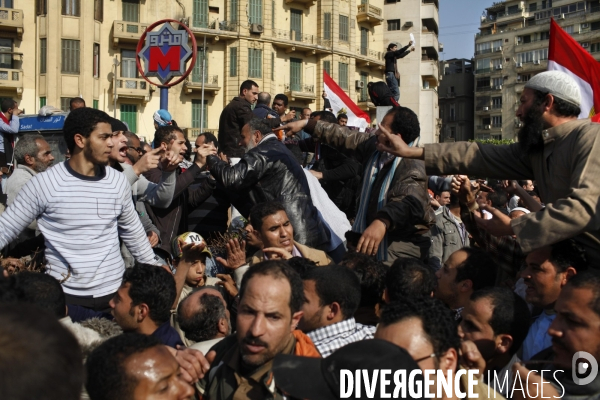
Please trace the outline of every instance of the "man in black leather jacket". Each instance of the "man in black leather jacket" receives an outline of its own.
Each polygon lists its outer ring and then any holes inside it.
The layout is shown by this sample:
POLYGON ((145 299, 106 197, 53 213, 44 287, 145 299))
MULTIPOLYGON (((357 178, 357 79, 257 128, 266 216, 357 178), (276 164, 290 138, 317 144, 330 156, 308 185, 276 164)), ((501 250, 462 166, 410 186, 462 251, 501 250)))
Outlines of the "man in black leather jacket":
MULTIPOLYGON (((250 206, 264 202, 276 200, 283 204, 294 228, 294 240, 306 246, 321 249, 325 249, 329 243, 330 237, 329 232, 322 222, 312 202, 310 191, 305 174, 301 166, 283 143, 278 140, 264 120, 254 118, 242 128, 240 145, 246 152, 238 164, 232 166, 215 156, 209 156, 206 161, 213 177, 229 191, 241 197, 245 197, 250 206)), ((247 210, 238 210, 247 218, 247 210)))

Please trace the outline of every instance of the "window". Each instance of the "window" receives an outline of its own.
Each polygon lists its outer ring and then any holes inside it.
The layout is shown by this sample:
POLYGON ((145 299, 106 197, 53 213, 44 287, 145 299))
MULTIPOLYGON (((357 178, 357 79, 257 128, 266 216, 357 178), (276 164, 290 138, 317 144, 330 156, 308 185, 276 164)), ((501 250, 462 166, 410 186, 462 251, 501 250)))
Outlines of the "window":
POLYGON ((339 18, 339 40, 344 41, 348 41, 349 39, 349 20, 348 16, 340 15, 339 18))
POLYGON ((548 49, 542 49, 536 50, 526 52, 516 53, 517 63, 530 63, 535 61, 546 60, 548 59, 548 49))
POLYGON ((360 48, 361 55, 365 55, 365 57, 368 53, 368 37, 369 31, 367 28, 361 27, 360 30, 361 45, 360 48))
POLYGON ((47 0, 36 0, 36 15, 46 15, 47 13, 47 0))
POLYGON ((400 30, 400 19, 396 19, 392 20, 388 20, 387 23, 387 30, 390 31, 395 31, 400 30))
POLYGON ((482 58, 484 59, 480 59, 476 60, 476 73, 482 73, 489 72, 490 70, 491 61, 490 58, 482 58))
POLYGON ((537 3, 530 3, 529 6, 529 12, 532 12, 537 11, 537 3))
POLYGON ((197 59, 192 72, 192 82, 202 82, 203 77, 202 66, 204 61, 204 81, 206 84, 208 77, 208 58, 205 54, 203 47, 198 47, 197 55, 197 59))
POLYGON ((493 97, 492 100, 492 108, 497 109, 501 109, 502 107, 502 97, 500 96, 498 97, 493 97))
POLYGON ((45 106, 46 104, 46 97, 40 97, 40 103, 39 107, 41 108, 45 106))
POLYGON ((368 82, 368 73, 362 72, 360 72, 360 80, 362 83, 362 89, 360 89, 360 94, 359 101, 361 102, 365 102, 369 101, 368 90, 367 86, 368 82))
POLYGON ((302 10, 290 9, 291 16, 290 21, 290 29, 292 36, 291 40, 302 41, 302 10))
POLYGON ((341 63, 338 63, 339 67, 339 71, 338 72, 339 76, 338 83, 341 88, 345 90, 348 90, 348 64, 339 62, 341 63))
POLYGON ((193 99, 192 102, 192 128, 197 128, 206 129, 208 125, 207 122, 208 113, 207 110, 208 101, 206 100, 202 104, 201 100, 193 99))
POLYGON ((139 0, 122 0, 122 16, 124 21, 133 22, 139 22, 139 0))
MULTIPOLYGON (((138 78, 138 73, 136 63, 136 56, 135 51, 131 50, 123 50, 121 54, 121 77, 126 78, 138 78)), ((126 85, 129 89, 130 85, 136 85, 136 81, 126 81, 125 85, 126 85)), ((131 87, 135 89, 135 86, 131 87)))
POLYGON ((93 108, 95 109, 99 109, 99 100, 94 99, 93 102, 93 108))
POLYGON ((591 29, 592 31, 599 30, 600 30, 600 21, 595 21, 597 22, 592 22, 591 25, 591 29))
POLYGON ((574 32, 574 25, 570 25, 565 27, 564 28, 565 32, 571 34, 575 33, 574 32))
POLYGON ((589 52, 590 51, 592 53, 600 52, 600 43, 592 43, 590 46, 589 52))
POLYGON ((331 40, 331 13, 324 13, 324 25, 323 27, 324 31, 323 38, 326 40, 331 40))
POLYGON ((70 40, 62 39, 61 42, 61 64, 62 66, 61 71, 64 73, 74 73, 78 74, 80 71, 80 44, 79 40, 70 40))
POLYGON ((385 4, 395 4, 401 0, 385 0, 385 4))
POLYGON ((94 0, 94 18, 96 21, 103 22, 103 0, 94 0))
POLYGON ((230 18, 229 18, 231 23, 237 23, 238 21, 238 0, 230 0, 230 5, 229 14, 230 18))
POLYGON ((331 62, 329 61, 323 61, 323 68, 327 74, 331 76, 331 62))
POLYGON ((42 74, 46 73, 47 67, 47 40, 46 38, 42 38, 41 40, 40 38, 40 74, 42 74))
POLYGON ((100 45, 95 43, 94 42, 93 49, 93 76, 94 78, 98 78, 100 74, 99 68, 100 68, 99 58, 100 56, 100 45))
POLYGON ((80 0, 62 0, 62 15, 75 16, 79 17, 80 15, 80 0))
POLYGON ((520 77, 520 82, 526 82, 530 80, 532 76, 531 74, 524 74, 517 76, 520 77))
POLYGON ((290 89, 293 91, 302 91, 302 59, 290 58, 290 89))
POLYGON ((12 39, 0 38, 0 68, 4 68, 13 69, 13 56, 12 58, 13 44, 12 39))
POLYGON ((7 8, 13 8, 13 0, 0 0, 0 7, 7 8))
POLYGON ((497 128, 501 128, 502 126, 502 115, 498 115, 500 116, 492 116, 491 120, 492 124, 491 122, 492 127, 497 128))
POLYGON ((249 49, 248 58, 249 62, 248 63, 248 77, 253 78, 262 78, 262 49, 249 49))
POLYGON ((502 59, 500 58, 496 59, 491 60, 492 64, 492 68, 495 69, 499 69, 498 66, 502 66, 502 59))
POLYGON ((230 51, 229 57, 230 55, 229 76, 231 77, 236 77, 237 75, 237 69, 238 57, 237 47, 230 47, 230 51))
POLYGON ((263 7, 262 0, 249 0, 249 15, 250 23, 262 24, 263 22, 263 7))
POLYGON ((193 5, 193 26, 195 27, 208 28, 208 0, 194 0, 193 5))
POLYGON ((271 28, 274 29, 275 29, 275 1, 273 0, 272 3, 272 7, 271 24, 271 28))
POLYGON ((61 107, 60 107, 63 112, 69 112, 70 110, 70 102, 71 98, 69 97, 61 97, 60 102, 61 100, 61 107))
POLYGON ((449 120, 451 121, 455 121, 456 119, 456 111, 454 106, 451 106, 449 111, 449 120))
POLYGON ((501 77, 497 78, 493 78, 492 81, 492 86, 498 89, 503 83, 503 78, 501 77))
POLYGON ((133 104, 120 104, 120 120, 125 123, 126 123, 129 128, 129 131, 133 132, 137 132, 137 106, 133 104))
POLYGON ((271 80, 275 80, 275 54, 273 51, 271 54, 271 80))

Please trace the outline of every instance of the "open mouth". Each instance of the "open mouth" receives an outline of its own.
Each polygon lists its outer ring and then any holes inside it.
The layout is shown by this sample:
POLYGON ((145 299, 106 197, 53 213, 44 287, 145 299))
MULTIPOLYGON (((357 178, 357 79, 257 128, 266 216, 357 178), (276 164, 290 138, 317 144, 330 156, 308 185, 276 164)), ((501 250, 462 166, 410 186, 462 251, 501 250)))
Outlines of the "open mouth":
POLYGON ((125 158, 127 156, 127 152, 128 148, 126 145, 122 147, 119 150, 119 154, 120 156, 125 158))

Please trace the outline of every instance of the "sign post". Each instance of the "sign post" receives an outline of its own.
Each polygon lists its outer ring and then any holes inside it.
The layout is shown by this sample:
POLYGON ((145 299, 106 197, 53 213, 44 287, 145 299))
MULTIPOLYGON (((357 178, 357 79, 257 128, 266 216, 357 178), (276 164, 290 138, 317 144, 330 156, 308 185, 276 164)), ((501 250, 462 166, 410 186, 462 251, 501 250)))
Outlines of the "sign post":
POLYGON ((197 46, 193 32, 186 26, 177 20, 165 19, 151 24, 143 33, 138 43, 136 53, 136 62, 138 70, 143 78, 150 84, 160 86, 160 108, 168 110, 168 91, 169 87, 176 85, 184 80, 191 72, 195 64, 197 56, 197 46), (177 30, 173 28, 172 23, 177 24, 185 30, 177 30), (157 78, 160 84, 150 81, 150 77, 157 78), (190 37, 192 42, 192 49, 187 45, 190 37), (186 64, 191 56, 191 62, 186 70, 186 64), (162 25, 157 31, 153 31, 158 25, 162 25), (145 61, 143 69, 140 60, 145 61), (173 81, 173 77, 180 77, 173 81))

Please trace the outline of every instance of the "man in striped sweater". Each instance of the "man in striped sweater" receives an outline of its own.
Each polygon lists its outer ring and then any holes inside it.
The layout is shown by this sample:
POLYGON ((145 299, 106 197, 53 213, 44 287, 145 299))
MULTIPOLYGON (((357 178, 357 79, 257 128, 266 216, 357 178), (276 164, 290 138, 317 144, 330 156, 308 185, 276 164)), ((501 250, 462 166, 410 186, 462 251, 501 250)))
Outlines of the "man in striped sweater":
POLYGON ((62 282, 68 303, 100 310, 108 309, 108 302, 120 286, 124 269, 124 263, 119 250, 119 236, 138 262, 161 265, 155 257, 131 200, 131 189, 124 174, 107 167, 113 143, 113 134, 110 123, 110 117, 104 112, 89 108, 81 108, 71 112, 65 122, 63 130, 71 159, 33 177, 23 188, 13 202, 0 217, 0 249, 10 243, 31 222, 37 219, 39 229, 45 237, 47 266, 48 273, 62 282))

